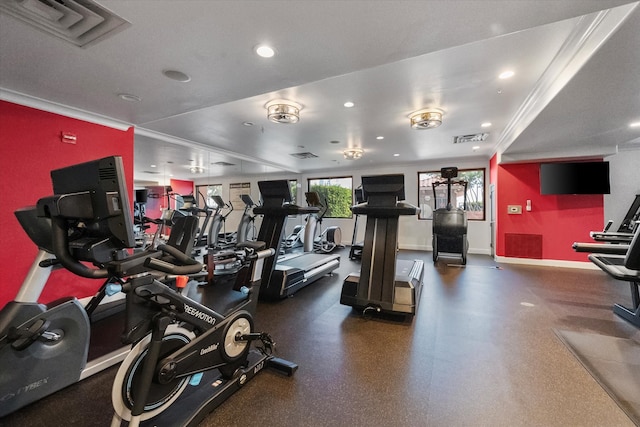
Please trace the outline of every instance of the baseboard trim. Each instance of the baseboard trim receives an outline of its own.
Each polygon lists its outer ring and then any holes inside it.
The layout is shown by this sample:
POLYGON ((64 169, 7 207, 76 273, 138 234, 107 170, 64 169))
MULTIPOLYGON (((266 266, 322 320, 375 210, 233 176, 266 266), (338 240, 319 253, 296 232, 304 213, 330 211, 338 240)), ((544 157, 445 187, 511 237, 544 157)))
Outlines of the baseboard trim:
MULTIPOLYGON (((498 256, 493 256, 494 260, 499 263, 538 266, 567 268, 591 270, 600 270, 596 265, 590 262, 570 261, 566 260, 544 259, 537 259, 521 258, 498 256)), ((412 245, 399 245, 399 249, 404 250, 410 250, 432 252, 432 246, 412 245)), ((485 255, 491 255, 491 251, 488 249, 474 248, 469 248, 468 253, 470 254, 485 255)))
MULTIPOLYGON (((432 246, 412 245, 399 245, 399 249, 409 250, 424 251, 432 252, 432 246)), ((487 255, 491 255, 490 249, 473 248, 469 248, 468 251, 469 254, 487 255)))
POLYGON ((536 259, 518 258, 499 256, 494 256, 494 260, 499 263, 512 264, 527 265, 551 267, 570 268, 592 270, 599 270, 599 268, 594 264, 590 262, 570 261, 564 260, 542 259, 536 259))

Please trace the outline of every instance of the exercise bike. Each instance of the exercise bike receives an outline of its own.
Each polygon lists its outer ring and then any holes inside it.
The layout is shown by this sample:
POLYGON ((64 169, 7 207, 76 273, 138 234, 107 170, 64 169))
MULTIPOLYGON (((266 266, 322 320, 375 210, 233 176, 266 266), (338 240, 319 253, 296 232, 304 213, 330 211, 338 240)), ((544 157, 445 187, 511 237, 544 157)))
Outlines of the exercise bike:
MULTIPOLYGON (((213 301, 221 301, 222 306, 215 311, 165 284, 179 275, 199 275, 204 267, 175 246, 160 245, 157 250, 129 255, 129 249, 135 244, 121 157, 112 157, 56 170, 51 173, 55 195, 40 199, 35 209, 39 217, 50 218, 50 245, 58 263, 76 275, 89 278, 108 278, 103 292, 111 296, 123 290, 125 296, 126 314, 123 343, 133 345, 116 376, 113 388, 115 414, 112 421, 114 426, 127 419, 133 427, 148 419, 152 425, 195 425, 213 409, 265 367, 271 367, 291 376, 298 366, 271 355, 275 345, 267 333, 253 333, 252 328, 263 260, 274 253, 259 243, 245 245, 244 267, 231 289, 217 288, 226 298, 213 297, 213 301), (249 348, 253 340, 264 344, 254 351, 249 348), (171 407, 178 398, 180 406, 171 407), (210 382, 211 374, 217 377, 210 382)), ((19 394, 28 396, 43 389, 65 371, 60 364, 82 352, 82 347, 75 348, 73 343, 83 343, 88 326, 86 315, 74 298, 24 315, 8 327, 0 330, 0 354, 14 356, 0 373, 16 372, 25 385, 17 388, 2 380, 3 411, 7 401, 19 394), (78 314, 79 320, 72 319, 72 314, 78 314)), ((192 221, 191 233, 180 236, 177 243, 193 243, 194 217, 186 217, 181 221, 192 221)), ((71 371, 82 370, 79 362, 71 371)))
MULTIPOLYGON (((129 426, 136 426, 149 419, 152 425, 196 425, 211 411, 264 368, 268 366, 290 376, 296 371, 297 365, 273 356, 274 342, 267 333, 253 331, 253 316, 256 307, 264 259, 274 255, 274 249, 265 249, 264 242, 245 242, 238 245, 246 254, 243 265, 231 289, 233 301, 225 304, 226 311, 217 311, 190 298, 188 294, 177 292, 150 276, 134 278, 119 287, 127 296, 129 341, 136 343, 116 373, 112 393, 112 400, 115 411, 111 427, 120 426, 123 420, 129 422, 129 426), (255 349, 249 348, 254 341, 262 343, 255 349), (175 410, 170 410, 175 401, 175 410)), ((179 273, 180 268, 151 258, 148 267, 171 274, 179 273)), ((230 291, 216 287, 218 291, 230 291)))
MULTIPOLYGON (((161 252, 151 249, 129 257, 123 248, 135 246, 133 228, 129 217, 128 198, 120 199, 119 183, 109 178, 123 174, 121 159, 112 157, 73 169, 52 172, 55 192, 63 195, 40 199, 38 206, 20 209, 15 214, 20 224, 40 250, 14 301, 7 303, 0 313, 0 418, 12 412, 122 361, 130 349, 119 340, 124 323, 124 298, 108 298, 107 291, 109 283, 120 281, 124 274, 135 274, 143 271, 146 258, 163 256, 161 252), (51 272, 63 266, 79 276, 105 280, 97 293, 85 304, 74 297, 61 298, 46 305, 37 302, 51 272), (122 259, 117 270, 102 268, 116 259, 122 259), (88 261, 101 268, 91 269, 79 262, 88 261), (129 220, 129 228, 125 229, 119 226, 129 220), (80 186, 92 189, 82 192, 80 186), (99 177, 101 169, 105 179, 99 177), (79 173, 83 180, 76 179, 79 173)), ((196 224, 188 221, 176 224, 168 244, 179 250, 178 242, 188 242, 196 224)))

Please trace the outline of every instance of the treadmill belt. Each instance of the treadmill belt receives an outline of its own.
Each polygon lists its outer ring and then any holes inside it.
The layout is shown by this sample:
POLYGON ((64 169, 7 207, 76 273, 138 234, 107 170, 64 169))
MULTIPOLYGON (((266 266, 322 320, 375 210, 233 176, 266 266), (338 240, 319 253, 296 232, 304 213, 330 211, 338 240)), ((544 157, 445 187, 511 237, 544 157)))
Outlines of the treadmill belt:
POLYGON ((331 255, 322 254, 309 253, 293 258, 277 264, 280 266, 284 266, 292 268, 296 268, 307 271, 320 265, 324 264, 328 262, 333 258, 337 258, 340 256, 336 255, 330 256, 331 255))

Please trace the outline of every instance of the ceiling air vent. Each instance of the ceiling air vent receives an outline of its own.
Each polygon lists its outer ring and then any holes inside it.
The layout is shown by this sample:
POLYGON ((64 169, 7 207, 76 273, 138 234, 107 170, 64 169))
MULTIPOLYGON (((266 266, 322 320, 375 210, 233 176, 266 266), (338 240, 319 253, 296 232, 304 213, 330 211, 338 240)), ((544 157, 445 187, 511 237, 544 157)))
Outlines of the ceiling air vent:
POLYGON ((223 161, 219 161, 212 164, 214 164, 220 166, 235 166, 235 164, 230 163, 223 161))
POLYGON ((93 0, 0 0, 0 11, 5 13, 33 27, 80 47, 87 47, 100 41, 130 26, 129 22, 111 12, 93 0))
POLYGON ((290 155, 299 159, 304 159, 317 158, 318 156, 310 152, 303 152, 299 153, 291 153, 290 155))
POLYGON ((458 136, 454 136, 453 143, 456 144, 472 142, 481 142, 486 140, 489 135, 489 133, 478 133, 476 134, 464 135, 458 136))

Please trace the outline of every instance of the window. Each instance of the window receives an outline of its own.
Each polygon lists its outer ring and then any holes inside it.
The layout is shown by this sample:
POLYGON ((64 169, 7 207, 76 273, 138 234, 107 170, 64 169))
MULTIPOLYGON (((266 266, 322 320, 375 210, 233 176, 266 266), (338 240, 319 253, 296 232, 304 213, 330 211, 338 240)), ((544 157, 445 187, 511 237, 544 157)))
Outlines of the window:
POLYGON ((324 178, 308 179, 308 185, 309 191, 318 193, 320 200, 328 204, 328 209, 324 216, 327 218, 351 218, 352 214, 350 208, 353 204, 352 189, 352 177, 332 177, 330 178, 324 178))
MULTIPOLYGON (((457 178, 453 179, 455 181, 463 180, 467 182, 466 197, 466 208, 465 205, 465 194, 462 185, 452 185, 451 203, 454 207, 466 209, 468 220, 485 220, 485 207, 484 203, 485 197, 485 168, 480 169, 473 169, 459 170, 457 178)), ((434 195, 433 182, 447 181, 441 177, 440 171, 418 172, 419 190, 418 196, 420 211, 419 219, 432 219, 433 210, 446 207, 447 201, 446 186, 440 186, 436 187, 436 192, 434 195)))
POLYGON ((203 199, 206 200, 206 205, 209 207, 214 207, 215 203, 212 198, 213 195, 222 196, 222 184, 216 184, 212 185, 196 185, 197 205, 202 208, 204 208, 203 199))
POLYGON ((289 186, 292 199, 292 204, 296 204, 297 196, 297 191, 298 191, 297 187, 298 185, 297 180, 293 179, 294 180, 289 180, 289 186))

